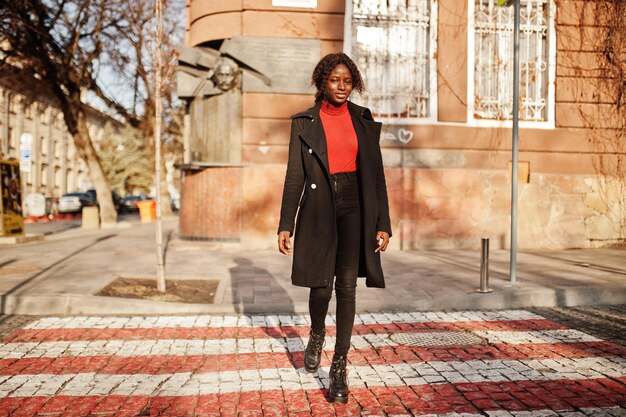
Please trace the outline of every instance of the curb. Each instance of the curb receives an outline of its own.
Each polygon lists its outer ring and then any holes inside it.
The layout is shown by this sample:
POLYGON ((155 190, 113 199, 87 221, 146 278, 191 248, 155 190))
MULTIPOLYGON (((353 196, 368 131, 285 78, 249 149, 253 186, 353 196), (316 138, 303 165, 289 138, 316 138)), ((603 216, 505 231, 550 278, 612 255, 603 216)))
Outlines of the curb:
POLYGON ((0 245, 12 245, 42 241, 44 240, 44 233, 29 233, 23 236, 0 236, 0 245))
MULTIPOLYGON (((98 296, 67 294, 51 294, 47 295, 8 295, 1 298, 0 313, 10 315, 110 315, 231 314, 308 313, 308 303, 298 302, 291 304, 259 304, 235 305, 231 303, 209 304, 192 304, 98 296)), ((540 288, 508 288, 487 294, 471 293, 419 300, 412 303, 400 303, 389 301, 357 301, 357 313, 372 312, 467 310, 514 309, 540 307, 568 307, 588 305, 614 305, 626 303, 626 286, 596 287, 580 286, 560 289, 540 288)), ((334 304, 332 300, 329 311, 334 312, 334 304)))

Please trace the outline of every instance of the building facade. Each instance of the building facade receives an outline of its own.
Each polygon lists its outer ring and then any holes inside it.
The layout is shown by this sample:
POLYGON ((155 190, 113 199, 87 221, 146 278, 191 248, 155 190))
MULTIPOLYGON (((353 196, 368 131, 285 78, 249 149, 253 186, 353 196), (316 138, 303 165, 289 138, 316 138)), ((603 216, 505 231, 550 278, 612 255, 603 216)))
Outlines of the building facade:
MULTIPOLYGON (((30 94, 0 84, 0 159, 13 159, 20 160, 23 191, 24 197, 33 192, 43 194, 46 198, 54 200, 69 192, 82 191, 92 188, 87 167, 83 160, 78 156, 72 138, 66 127, 63 116, 58 107, 45 97, 34 97, 30 94)), ((102 134, 105 125, 111 118, 91 108, 88 111, 88 127, 92 140, 97 143, 102 134)))
MULTIPOLYGON (((513 7, 499 7, 496 0, 342 0, 236 0, 225 2, 213 0, 188 0, 186 42, 189 47, 208 46, 215 48, 235 37, 319 40, 320 56, 344 50, 356 61, 364 77, 367 92, 352 98, 356 103, 367 106, 384 125, 381 137, 394 233, 393 245, 401 249, 480 246, 480 237, 491 237, 493 247, 507 247, 510 236, 513 7)), ((519 172, 518 246, 525 249, 591 247, 623 243, 626 238, 626 190, 623 161, 626 156, 624 107, 616 106, 620 90, 612 80, 617 70, 604 58, 610 45, 611 9, 606 3, 575 0, 521 0, 519 172)), ((313 94, 245 91, 245 77, 241 103, 241 162, 241 209, 232 220, 238 224, 234 234, 254 247, 274 244, 289 139, 290 115, 313 105, 313 94)))

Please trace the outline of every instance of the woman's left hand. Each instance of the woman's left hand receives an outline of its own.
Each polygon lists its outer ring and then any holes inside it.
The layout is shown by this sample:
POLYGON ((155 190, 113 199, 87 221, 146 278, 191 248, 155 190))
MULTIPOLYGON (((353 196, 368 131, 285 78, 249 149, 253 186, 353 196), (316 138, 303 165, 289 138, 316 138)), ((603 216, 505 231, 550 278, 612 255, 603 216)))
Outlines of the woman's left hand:
POLYGON ((390 237, 388 233, 383 231, 378 231, 376 235, 376 240, 378 244, 379 245, 375 251, 376 252, 382 251, 384 252, 388 246, 390 237))

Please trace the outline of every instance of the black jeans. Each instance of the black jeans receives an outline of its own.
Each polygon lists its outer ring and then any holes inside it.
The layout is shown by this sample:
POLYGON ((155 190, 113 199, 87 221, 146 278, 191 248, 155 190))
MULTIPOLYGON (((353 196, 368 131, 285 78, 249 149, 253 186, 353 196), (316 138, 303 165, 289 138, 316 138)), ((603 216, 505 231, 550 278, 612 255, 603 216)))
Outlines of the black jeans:
MULTIPOLYGON (((347 355, 350 345, 350 339, 354 322, 355 312, 355 300, 361 238, 361 216, 358 180, 356 171, 347 173, 339 173, 332 175, 332 179, 335 195, 336 220, 338 236, 338 243, 336 256, 334 285, 337 303, 336 314, 336 338, 335 353, 347 355)), ((324 328, 325 319, 332 294, 333 284, 332 279, 327 287, 317 288, 312 288, 310 292, 309 307, 313 331, 320 333, 324 328)))

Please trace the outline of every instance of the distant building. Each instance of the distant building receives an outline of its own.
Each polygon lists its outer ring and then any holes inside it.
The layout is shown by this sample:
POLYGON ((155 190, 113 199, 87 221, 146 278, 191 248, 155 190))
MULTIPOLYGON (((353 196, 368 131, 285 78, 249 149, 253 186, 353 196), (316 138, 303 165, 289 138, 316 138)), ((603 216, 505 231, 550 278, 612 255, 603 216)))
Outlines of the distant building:
MULTIPOLYGON (((40 193, 49 198, 57 198, 68 192, 84 191, 92 187, 86 165, 76 152, 73 139, 67 129, 60 109, 48 97, 33 95, 7 85, 0 84, 0 159, 19 159, 24 155, 20 153, 20 145, 25 144, 28 148, 30 162, 22 172, 23 192, 25 196, 33 192, 40 193)), ((92 108, 87 108, 88 127, 92 141, 97 144, 101 136, 106 122, 119 123, 110 117, 92 108)))
MULTIPOLYGON (((508 246, 510 227, 510 183, 513 51, 512 46, 513 8, 498 7, 495 0, 426 0, 404 1, 368 0, 257 0, 245 1, 188 0, 186 46, 221 49, 233 39, 239 45, 263 39, 270 53, 273 40, 304 39, 316 41, 321 55, 344 50, 356 61, 364 76, 367 92, 351 99, 370 108, 384 126, 381 142, 386 172, 394 237, 391 242, 401 249, 478 246, 481 236, 491 237, 495 248, 508 246)), ((520 248, 562 248, 602 246, 626 241, 626 186, 624 182, 626 150, 624 106, 618 111, 610 81, 611 69, 603 59, 602 47, 607 39, 606 19, 601 16, 604 3, 567 0, 522 0, 520 135, 520 177, 518 225, 520 248)), ((290 115, 313 105, 313 95, 304 92, 264 91, 244 76, 241 93, 241 163, 239 178, 220 171, 234 188, 240 209, 227 211, 219 220, 228 223, 229 237, 257 246, 274 245, 289 137, 290 115)), ((189 203, 187 209, 199 212, 208 206, 204 196, 218 192, 207 176, 204 192, 196 193, 197 204, 189 203)), ((192 111, 190 121, 192 143, 195 123, 205 115, 192 111)), ((290 76, 272 80, 271 87, 290 85, 290 76)), ((283 58, 276 54, 277 67, 294 58, 286 49, 283 58)), ((248 68, 258 68, 259 61, 241 59, 248 68)), ((292 75, 312 69, 294 65, 292 75)), ((239 52, 230 45, 229 56, 239 52)))

